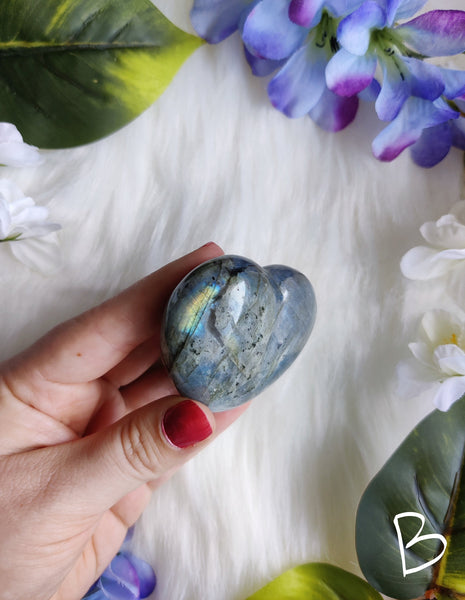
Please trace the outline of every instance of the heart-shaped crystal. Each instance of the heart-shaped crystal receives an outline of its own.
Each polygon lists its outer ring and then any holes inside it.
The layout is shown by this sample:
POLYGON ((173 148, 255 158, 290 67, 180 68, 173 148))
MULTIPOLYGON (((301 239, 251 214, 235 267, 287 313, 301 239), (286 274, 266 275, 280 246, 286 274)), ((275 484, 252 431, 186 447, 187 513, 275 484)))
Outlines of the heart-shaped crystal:
POLYGON ((189 273, 175 289, 167 305, 161 338, 162 358, 179 392, 183 395, 207 404, 214 411, 227 410, 248 401, 277 379, 293 362, 304 346, 312 330, 316 314, 316 303, 312 286, 304 275, 289 267, 274 265, 263 268, 251 261, 239 256, 227 255, 206 262, 189 273))

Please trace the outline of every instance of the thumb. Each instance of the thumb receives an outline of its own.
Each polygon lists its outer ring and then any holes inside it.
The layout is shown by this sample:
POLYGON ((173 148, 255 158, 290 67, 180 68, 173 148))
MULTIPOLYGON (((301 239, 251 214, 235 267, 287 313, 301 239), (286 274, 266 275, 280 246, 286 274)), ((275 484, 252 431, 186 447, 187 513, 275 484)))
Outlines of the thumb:
POLYGON ((61 470, 64 484, 69 488, 71 505, 79 512, 88 515, 104 512, 126 495, 143 484, 160 478, 180 466, 207 444, 215 429, 215 418, 206 406, 188 399, 170 397, 162 399, 131 413, 105 430, 68 444, 66 461, 61 470))
MULTIPOLYGON (((126 526, 134 522, 142 510, 141 499, 145 494, 131 493, 150 481, 161 478, 190 458, 211 439, 217 422, 207 407, 193 401, 175 397, 168 397, 157 401, 129 414, 106 429, 86 437, 59 445, 40 448, 0 458, 0 474, 3 480, 10 482, 8 486, 0 486, 0 505, 2 540, 0 547, 0 580, 16 586, 18 599, 28 597, 21 590, 34 587, 34 576, 42 583, 40 598, 50 597, 59 584, 63 573, 71 572, 83 547, 106 511, 113 508, 124 498, 125 509, 113 514, 126 526), (22 570, 7 574, 9 558, 19 553, 24 565, 30 564, 31 578, 27 581, 20 579, 22 570), (45 590, 43 584, 43 571, 53 563, 45 590)), ((105 537, 106 551, 93 549, 95 560, 106 563, 108 549, 112 548, 107 526, 105 537)), ((115 528, 114 518, 111 522, 113 538, 118 538, 116 549, 120 543, 121 528, 115 528)), ((83 555, 87 573, 91 561, 83 555)))

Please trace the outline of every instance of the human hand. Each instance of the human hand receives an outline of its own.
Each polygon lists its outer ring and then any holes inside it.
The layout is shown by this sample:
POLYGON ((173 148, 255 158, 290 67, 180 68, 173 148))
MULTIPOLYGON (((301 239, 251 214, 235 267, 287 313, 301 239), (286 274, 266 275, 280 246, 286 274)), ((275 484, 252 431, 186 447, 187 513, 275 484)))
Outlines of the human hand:
POLYGON ((57 327, 27 350, 0 366, 0 596, 2 600, 79 600, 103 571, 119 549, 128 529, 138 518, 149 500, 152 491, 238 417, 245 407, 213 415, 206 406, 179 397, 163 368, 156 365, 159 355, 159 335, 163 310, 171 292, 181 278, 197 265, 221 254, 221 248, 209 244, 159 270, 105 303, 57 327))

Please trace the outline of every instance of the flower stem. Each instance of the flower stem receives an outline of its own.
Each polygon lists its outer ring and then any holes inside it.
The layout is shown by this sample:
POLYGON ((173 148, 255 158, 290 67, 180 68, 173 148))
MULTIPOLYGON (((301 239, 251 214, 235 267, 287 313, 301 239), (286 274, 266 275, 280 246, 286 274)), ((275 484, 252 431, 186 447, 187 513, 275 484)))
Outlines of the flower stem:
POLYGON ((23 234, 19 233, 3 239, 0 239, 0 243, 5 242, 9 242, 18 240, 21 236, 23 234))

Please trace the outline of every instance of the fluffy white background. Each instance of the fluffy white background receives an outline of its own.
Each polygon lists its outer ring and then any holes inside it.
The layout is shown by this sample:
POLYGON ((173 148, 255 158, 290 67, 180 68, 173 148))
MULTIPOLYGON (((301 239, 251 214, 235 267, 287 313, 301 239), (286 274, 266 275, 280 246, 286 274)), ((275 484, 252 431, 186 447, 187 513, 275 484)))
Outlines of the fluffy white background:
MULTIPOLYGON (((319 313, 309 344, 292 368, 258 399, 232 428, 180 472, 158 492, 137 527, 134 547, 155 566, 159 581, 155 600, 241 600, 292 565, 308 561, 329 561, 358 574, 354 542, 355 509, 367 483, 414 425, 433 408, 426 397, 406 402, 396 395, 395 363, 405 356, 419 319, 427 308, 448 305, 443 282, 416 284, 404 280, 399 269, 400 257, 420 241, 419 226, 444 214, 461 196, 461 156, 456 151, 431 171, 415 167, 406 153, 392 164, 381 164, 371 156, 370 141, 380 128, 371 106, 363 105, 355 121, 346 131, 331 135, 320 130, 308 119, 290 121, 268 105, 264 81, 251 77, 236 35, 217 47, 203 46, 187 60, 164 95, 136 121, 108 138, 87 147, 46 153, 46 163, 36 169, 4 170, 23 190, 50 207, 53 218, 64 224, 60 235, 65 267, 54 277, 46 278, 23 267, 1 246, 2 357, 10 356, 58 322, 96 304, 166 262, 212 239, 230 253, 244 254, 262 264, 285 263, 305 272, 315 286, 319 313)), ((179 26, 189 30, 190 0, 160 0, 153 2, 179 26)), ((448 8, 463 8, 463 0, 447 1, 448 8)), ((438 0, 429 7, 446 8, 438 0)))

